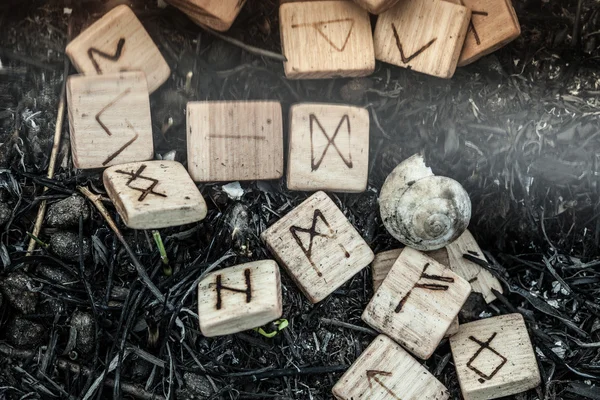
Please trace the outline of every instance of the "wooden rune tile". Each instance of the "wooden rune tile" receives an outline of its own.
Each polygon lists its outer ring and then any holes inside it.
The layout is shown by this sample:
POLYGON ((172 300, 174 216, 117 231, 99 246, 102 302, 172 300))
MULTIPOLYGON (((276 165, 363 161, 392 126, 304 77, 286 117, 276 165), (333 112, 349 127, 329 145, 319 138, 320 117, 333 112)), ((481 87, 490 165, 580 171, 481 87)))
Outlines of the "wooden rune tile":
POLYGON ((279 267, 274 260, 261 260, 226 268, 209 274, 198 284, 198 311, 200 330, 204 336, 209 337, 231 334, 262 326, 281 317, 282 313, 282 298, 279 267))
POLYGON ((187 106, 187 141, 188 169, 193 179, 200 182, 215 181, 264 180, 281 178, 283 174, 283 132, 281 107, 278 102, 268 101, 226 101, 210 102, 190 102, 187 106))
POLYGON ((288 189, 295 190, 312 191, 321 189, 336 192, 361 192, 366 191, 368 176, 369 140, 369 112, 364 108, 342 105, 307 103, 293 105, 290 110, 289 151, 287 177, 288 189))
POLYGON ((166 1, 183 12, 194 22, 202 26, 206 26, 218 31, 227 31, 231 26, 245 3, 245 0, 168 0, 166 1))
POLYGON ((494 289, 503 294, 502 284, 489 271, 483 268, 471 260, 481 260, 487 263, 484 255, 471 233, 467 230, 455 241, 446 247, 449 258, 449 265, 452 271, 470 283, 474 292, 482 294, 488 304, 497 298, 491 290, 494 289))
POLYGON ((444 385, 440 382, 423 366, 408 353, 392 340, 384 335, 379 335, 375 339, 344 374, 331 390, 337 400, 445 400, 450 398, 449 392, 444 385))
POLYGON ((184 166, 178 162, 161 160, 131 163, 113 166, 105 170, 103 176, 104 185, 118 212, 127 226, 134 229, 155 229, 186 224, 199 221, 205 218, 207 211, 207 206, 200 192, 188 174, 184 166))
MULTIPOLYGON (((378 290, 381 284, 400 255, 403 249, 393 249, 376 254, 371 266, 374 292, 378 290)), ((438 250, 422 253, 425 254, 444 266, 448 266, 448 257, 446 249, 444 248, 438 250)), ((444 337, 448 337, 454 334, 458 331, 459 323, 458 317, 455 317, 444 337)))
POLYGON ((151 94, 171 76, 169 67, 159 50, 129 6, 120 5, 110 11, 84 31, 66 46, 66 53, 77 70, 86 75, 98 75, 139 70, 146 74, 148 89, 151 94))
POLYGON ((380 14, 395 5, 399 0, 353 0, 360 6, 368 11, 372 14, 380 14))
POLYGON ((458 66, 463 66, 471 63, 482 57, 499 49, 520 36, 521 30, 519 22, 511 0, 446 0, 453 3, 463 5, 469 8, 472 13, 468 31, 458 64, 458 66))
POLYGON ((451 348, 464 400, 486 400, 513 395, 534 388, 539 385, 541 381, 538 366, 533 347, 531 343, 523 317, 519 314, 510 314, 477 321, 461 325, 458 333, 450 338, 451 348))
POLYGON ((79 75, 68 77, 67 88, 68 110, 73 161, 75 167, 82 169, 99 168, 135 161, 150 160, 154 155, 149 95, 145 76, 143 72, 127 72, 115 75, 85 76, 79 75))
POLYGON ((286 76, 291 79, 316 79, 342 77, 355 77, 368 75, 374 71, 375 61, 369 13, 351 1, 308 1, 287 3, 280 5, 279 21, 283 55, 287 58, 284 67, 286 76))
POLYGON ((400 255, 362 314, 362 318, 368 325, 392 338, 419 358, 428 359, 432 354, 448 330, 471 291, 470 285, 463 279, 433 259, 418 251, 410 248, 404 248, 400 255))
POLYGON ((317 192, 273 225, 261 235, 264 242, 310 301, 316 303, 322 300, 342 285, 373 260, 373 252, 337 206, 324 192, 317 192))
POLYGON ((453 76, 458 62, 469 24, 471 13, 467 7, 450 3, 442 0, 402 0, 390 9, 379 16, 374 33, 375 56, 379 60, 427 74, 443 78, 449 78, 453 76))

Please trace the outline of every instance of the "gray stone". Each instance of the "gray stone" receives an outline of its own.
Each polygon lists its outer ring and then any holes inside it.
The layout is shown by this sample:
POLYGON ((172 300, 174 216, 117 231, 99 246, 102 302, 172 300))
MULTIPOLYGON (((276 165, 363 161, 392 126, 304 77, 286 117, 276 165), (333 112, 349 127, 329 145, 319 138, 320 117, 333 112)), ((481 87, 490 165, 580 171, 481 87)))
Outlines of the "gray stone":
POLYGON ((340 97, 346 102, 355 104, 361 102, 365 97, 368 89, 372 87, 373 83, 369 78, 356 78, 351 80, 345 84, 340 88, 340 97))
POLYGON ((0 291, 4 296, 7 302, 18 311, 24 314, 30 314, 34 312, 38 301, 38 293, 28 289, 34 286, 33 280, 28 276, 22 272, 15 272, 10 274, 5 278, 0 278, 0 291))
POLYGON ((186 371, 183 378, 185 383, 177 392, 176 398, 180 400, 185 400, 206 399, 210 398, 213 393, 213 389, 208 379, 205 376, 197 375, 186 371))
POLYGON ((61 228, 65 228, 78 226, 79 222, 79 217, 82 216, 84 221, 88 221, 90 214, 90 210, 86 201, 82 196, 76 195, 72 195, 72 196, 57 202, 49 206, 47 216, 47 221, 50 226, 61 228))
POLYGON ((74 276, 68 271, 63 268, 59 267, 52 266, 46 265, 41 265, 36 268, 36 273, 50 281, 63 285, 71 283, 79 279, 74 276))
POLYGON ((12 212, 11 206, 10 208, 8 204, 1 202, 0 203, 0 226, 3 226, 10 220, 12 212))
POLYGON ((44 337, 45 329, 42 325, 37 323, 20 317, 17 317, 8 324, 6 335, 8 342, 17 347, 29 347, 34 346, 40 343, 44 337))
MULTIPOLYGON (((67 260, 75 262, 79 260, 79 238, 78 234, 71 232, 57 232, 51 236, 50 242, 50 246, 53 252, 58 256, 67 260)), ((83 250, 84 260, 90 256, 91 252, 90 240, 84 236, 83 241, 83 250)))
POLYGON ((80 311, 75 311, 72 315, 70 325, 71 329, 75 329, 77 333, 76 342, 76 348, 82 353, 86 354, 91 352, 94 347, 94 323, 93 316, 88 313, 80 311))

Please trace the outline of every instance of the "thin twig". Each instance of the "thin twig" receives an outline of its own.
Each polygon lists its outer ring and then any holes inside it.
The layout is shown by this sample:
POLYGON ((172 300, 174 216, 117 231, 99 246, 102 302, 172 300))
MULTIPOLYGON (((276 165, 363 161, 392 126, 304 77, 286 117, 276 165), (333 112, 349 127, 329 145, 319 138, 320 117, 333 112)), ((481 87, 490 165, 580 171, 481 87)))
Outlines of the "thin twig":
MULTIPOLYGON (((150 291, 161 303, 165 303, 165 297, 153 283, 142 265, 136 255, 127 242, 112 218, 100 200, 101 196, 94 194, 87 188, 79 186, 78 190, 92 202, 113 231, 129 255, 139 276, 143 283, 150 291)), ((172 305, 167 304, 168 309, 173 309, 172 305)))
POLYGON ((239 47, 248 52, 255 55, 262 56, 285 62, 287 59, 284 55, 267 50, 266 50, 246 44, 241 41, 222 34, 211 29, 205 26, 200 26, 205 30, 211 34, 229 43, 239 47))
POLYGON ((320 318, 320 321, 326 324, 330 325, 349 329, 364 333, 375 336, 379 333, 369 328, 359 326, 344 322, 332 319, 324 318, 320 318))

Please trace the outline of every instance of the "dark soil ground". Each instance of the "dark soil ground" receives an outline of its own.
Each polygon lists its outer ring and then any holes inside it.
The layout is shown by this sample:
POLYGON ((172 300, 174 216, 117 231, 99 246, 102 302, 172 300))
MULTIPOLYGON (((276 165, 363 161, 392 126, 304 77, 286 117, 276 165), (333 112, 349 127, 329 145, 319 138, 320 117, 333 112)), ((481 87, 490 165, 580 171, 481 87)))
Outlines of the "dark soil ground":
MULTIPOLYGON (((144 288, 127 253, 96 209, 76 200, 53 213, 71 216, 62 222, 49 215, 38 239, 50 246, 25 255, 39 203, 45 199, 51 205, 70 196, 79 184, 105 196, 99 171, 75 171, 69 153, 68 122, 63 128, 63 140, 54 180, 45 180, 63 79, 66 42, 119 1, 4 1, 0 6, 0 220, 2 227, 0 246, 0 398, 84 398, 329 399, 332 385, 375 336, 368 330, 336 325, 339 321, 365 328, 359 317, 373 292, 368 267, 319 305, 311 305, 284 273, 284 316, 291 324, 270 340, 252 331, 209 340, 198 333, 194 282, 215 261, 219 268, 269 256, 258 234, 309 195, 287 190, 284 181, 243 183, 244 198, 232 201, 218 184, 200 186, 209 206, 209 216, 199 224, 160 230, 171 263, 165 268, 150 232, 128 230, 120 224, 128 242, 154 282, 177 310, 169 311, 144 288), (85 258, 79 262, 79 245, 85 258)), ((594 0, 517 0, 515 4, 524 34, 503 50, 458 71, 452 80, 441 80, 380 63, 374 75, 358 80, 286 81, 281 62, 251 54, 200 29, 171 7, 161 9, 153 2, 138 0, 131 4, 171 66, 172 76, 151 98, 157 157, 173 157, 185 163, 185 103, 194 99, 271 99, 281 101, 284 108, 301 101, 350 103, 367 107, 372 115, 369 189, 361 195, 331 195, 376 252, 398 246, 382 226, 377 207, 378 192, 387 174, 403 159, 422 150, 436 173, 453 177, 463 184, 474 202, 471 229, 505 287, 505 296, 487 307, 475 296, 461 314, 461 322, 509 312, 521 312, 526 318, 541 369, 543 385, 514 399, 600 399, 600 300, 600 198, 600 3, 594 0)), ((263 49, 280 52, 275 0, 250 0, 227 35, 263 49)), ((451 390, 453 399, 461 398, 448 344, 444 342, 425 365, 451 390)), ((114 218, 118 217, 110 202, 105 202, 114 218)))

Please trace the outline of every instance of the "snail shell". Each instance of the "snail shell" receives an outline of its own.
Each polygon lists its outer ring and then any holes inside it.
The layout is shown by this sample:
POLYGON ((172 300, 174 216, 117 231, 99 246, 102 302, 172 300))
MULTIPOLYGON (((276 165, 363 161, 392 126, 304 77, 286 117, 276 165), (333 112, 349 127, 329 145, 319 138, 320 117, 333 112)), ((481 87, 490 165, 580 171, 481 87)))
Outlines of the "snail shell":
POLYGON ((400 163, 388 176, 381 190, 379 200, 381 216, 385 227, 392 236, 407 246, 424 251, 435 250, 444 247, 455 240, 467 229, 471 216, 471 203, 468 194, 458 182, 448 177, 435 176, 430 168, 426 166, 423 157, 417 154, 400 163))

